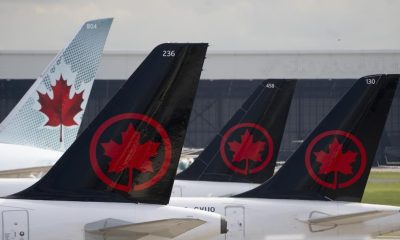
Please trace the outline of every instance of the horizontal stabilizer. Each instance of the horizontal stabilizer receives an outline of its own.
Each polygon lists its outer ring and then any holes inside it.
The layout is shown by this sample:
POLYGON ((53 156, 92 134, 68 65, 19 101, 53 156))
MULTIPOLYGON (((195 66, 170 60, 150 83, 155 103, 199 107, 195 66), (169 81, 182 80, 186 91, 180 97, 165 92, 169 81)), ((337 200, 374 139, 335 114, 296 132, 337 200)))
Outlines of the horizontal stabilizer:
POLYGON ((132 223, 115 219, 106 219, 91 223, 85 225, 85 231, 88 239, 105 239, 104 236, 120 239, 127 239, 131 240, 135 239, 139 239, 146 236, 162 237, 169 238, 174 238, 201 225, 205 223, 205 221, 198 219, 191 219, 178 218, 174 219, 169 219, 138 223, 132 223))
POLYGON ((39 166, 37 167, 25 168, 8 170, 0 171, 0 178, 39 178, 43 176, 49 171, 50 167, 48 166, 43 167, 39 166))
POLYGON ((328 226, 337 225, 344 225, 351 224, 360 223, 379 218, 399 213, 399 211, 397 210, 389 210, 385 211, 379 210, 375 210, 377 211, 372 211, 353 213, 349 214, 337 215, 329 215, 322 217, 313 218, 311 213, 310 218, 306 219, 298 219, 299 221, 304 222, 311 225, 328 226))

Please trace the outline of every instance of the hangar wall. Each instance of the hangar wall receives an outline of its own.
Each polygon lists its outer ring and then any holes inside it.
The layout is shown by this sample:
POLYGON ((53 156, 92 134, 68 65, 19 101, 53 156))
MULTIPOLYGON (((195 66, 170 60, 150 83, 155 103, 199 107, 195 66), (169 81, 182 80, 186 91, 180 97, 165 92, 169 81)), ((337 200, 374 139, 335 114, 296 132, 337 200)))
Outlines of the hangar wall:
MULTIPOLYGON (((284 160, 288 157, 328 111, 349 88, 356 79, 364 75, 378 73, 400 73, 400 52, 380 52, 314 52, 292 53, 288 52, 262 53, 210 53, 207 59, 197 95, 186 141, 184 146, 191 147, 204 147, 219 130, 254 89, 264 78, 289 78, 300 79, 292 103, 280 153, 279 160, 284 160)), ((54 52, 30 53, 16 52, 0 52, 0 119, 3 119, 29 87, 35 78, 56 53, 54 52)), ((83 126, 87 125, 108 101, 145 56, 145 53, 105 53, 97 78, 104 81, 95 81, 94 90, 89 101, 87 113, 83 120, 83 126)), ((376 159, 379 164, 400 164, 400 97, 396 92, 396 99, 390 114, 376 159)))

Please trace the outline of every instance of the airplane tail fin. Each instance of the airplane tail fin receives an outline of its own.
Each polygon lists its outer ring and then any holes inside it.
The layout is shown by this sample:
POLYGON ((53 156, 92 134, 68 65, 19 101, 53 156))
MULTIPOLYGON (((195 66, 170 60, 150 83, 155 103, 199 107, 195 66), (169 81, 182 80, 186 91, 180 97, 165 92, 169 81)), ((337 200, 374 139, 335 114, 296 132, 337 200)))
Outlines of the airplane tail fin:
POLYGON ((204 150, 196 160, 185 170, 177 175, 177 179, 186 180, 218 181, 229 182, 238 182, 261 183, 267 180, 273 175, 281 141, 291 101, 296 84, 296 80, 267 80, 261 84, 256 89, 220 132, 204 150))
POLYGON ((372 75, 359 79, 300 146, 272 178, 253 190, 240 194, 236 197, 245 197, 291 199, 325 200, 353 201, 357 202, 361 201, 379 142, 397 86, 400 75, 372 75))
POLYGON ((0 125, 0 142, 21 145, 25 145, 54 150, 63 151, 69 147, 76 138, 83 115, 100 61, 107 36, 113 20, 112 18, 89 21, 83 24, 79 31, 68 45, 60 51, 38 78, 23 97, 0 125))
POLYGON ((170 43, 160 45, 153 50, 96 118, 77 139, 47 174, 30 188, 10 196, 8 198, 29 199, 84 201, 124 202, 133 202, 165 204, 169 202, 173 184, 198 83, 208 45, 203 43, 189 44, 170 43))

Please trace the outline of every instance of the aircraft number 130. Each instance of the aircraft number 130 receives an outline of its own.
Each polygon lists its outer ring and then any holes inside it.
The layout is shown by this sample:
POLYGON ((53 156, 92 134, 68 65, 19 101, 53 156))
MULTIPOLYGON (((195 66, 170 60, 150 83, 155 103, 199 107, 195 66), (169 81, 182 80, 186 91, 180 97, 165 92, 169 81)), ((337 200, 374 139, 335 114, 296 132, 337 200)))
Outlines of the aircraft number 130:
POLYGON ((366 80, 365 80, 367 85, 375 85, 376 84, 376 80, 373 78, 366 78, 366 80))

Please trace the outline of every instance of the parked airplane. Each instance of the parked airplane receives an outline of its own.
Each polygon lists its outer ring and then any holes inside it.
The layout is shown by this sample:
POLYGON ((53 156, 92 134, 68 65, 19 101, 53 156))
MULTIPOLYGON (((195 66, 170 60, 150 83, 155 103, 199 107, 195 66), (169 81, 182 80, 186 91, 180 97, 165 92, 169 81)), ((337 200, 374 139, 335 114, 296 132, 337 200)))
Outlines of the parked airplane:
POLYGON ((51 166, 73 142, 76 138, 81 121, 100 61, 107 36, 112 22, 112 18, 95 20, 84 23, 80 30, 66 47, 61 50, 45 69, 23 97, 0 125, 0 155, 4 158, 0 162, 0 175, 4 174, 29 172, 39 169, 44 166, 51 166))
POLYGON ((226 222, 220 215, 197 210, 168 206, 171 191, 197 87, 208 44, 163 44, 155 48, 98 116, 77 139, 45 176, 30 188, 0 200, 1 221, 3 239, 35 240, 126 239, 202 239, 226 232, 226 222))
POLYGON ((400 207, 365 204, 358 203, 362 197, 369 174, 400 75, 375 75, 361 78, 339 102, 272 178, 256 188, 231 198, 172 198, 170 205, 200 209, 225 215, 228 222, 228 233, 215 239, 249 239, 253 240, 262 239, 364 239, 394 231, 400 230, 400 207))
POLYGON ((254 188, 268 179, 273 175, 289 109, 296 83, 296 80, 266 80, 257 88, 219 133, 192 164, 188 168, 177 175, 173 190, 173 196, 180 197, 232 196, 254 188))

